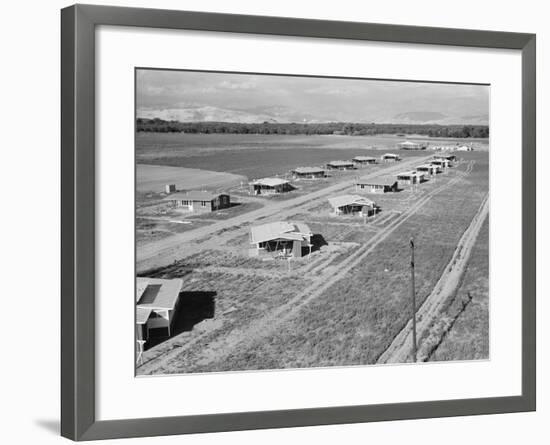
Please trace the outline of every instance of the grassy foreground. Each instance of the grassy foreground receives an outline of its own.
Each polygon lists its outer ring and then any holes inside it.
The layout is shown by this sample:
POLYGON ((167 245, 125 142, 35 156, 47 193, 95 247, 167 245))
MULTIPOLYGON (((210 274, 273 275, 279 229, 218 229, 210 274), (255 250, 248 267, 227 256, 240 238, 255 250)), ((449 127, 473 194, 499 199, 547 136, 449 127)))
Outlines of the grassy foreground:
POLYGON ((489 264, 488 260, 489 232, 487 219, 480 233, 461 286, 453 303, 447 312, 457 311, 457 305, 466 298, 472 299, 453 324, 452 328, 432 355, 429 361, 464 360, 489 359, 489 264))

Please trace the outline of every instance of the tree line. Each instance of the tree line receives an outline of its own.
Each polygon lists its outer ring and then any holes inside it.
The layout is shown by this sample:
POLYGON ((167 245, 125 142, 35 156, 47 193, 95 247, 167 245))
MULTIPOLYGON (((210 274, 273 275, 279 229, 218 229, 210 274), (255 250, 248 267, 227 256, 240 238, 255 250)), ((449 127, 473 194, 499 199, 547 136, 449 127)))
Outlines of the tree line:
POLYGON ((252 134, 305 135, 322 135, 335 134, 355 136, 359 135, 400 134, 404 135, 417 134, 432 137, 469 138, 489 138, 489 127, 485 125, 447 125, 425 124, 389 124, 332 122, 324 123, 277 123, 273 122, 255 123, 207 122, 190 122, 168 121, 157 118, 153 119, 137 118, 136 127, 138 132, 186 133, 205 134, 215 133, 252 134))

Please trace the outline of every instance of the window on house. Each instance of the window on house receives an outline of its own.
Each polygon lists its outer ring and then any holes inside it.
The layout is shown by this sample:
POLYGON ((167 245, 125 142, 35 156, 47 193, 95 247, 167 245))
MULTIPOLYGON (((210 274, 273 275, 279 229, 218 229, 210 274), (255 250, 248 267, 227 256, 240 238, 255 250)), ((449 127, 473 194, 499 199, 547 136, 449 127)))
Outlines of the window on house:
POLYGON ((206 207, 207 203, 207 201, 201 201, 201 207, 206 207))

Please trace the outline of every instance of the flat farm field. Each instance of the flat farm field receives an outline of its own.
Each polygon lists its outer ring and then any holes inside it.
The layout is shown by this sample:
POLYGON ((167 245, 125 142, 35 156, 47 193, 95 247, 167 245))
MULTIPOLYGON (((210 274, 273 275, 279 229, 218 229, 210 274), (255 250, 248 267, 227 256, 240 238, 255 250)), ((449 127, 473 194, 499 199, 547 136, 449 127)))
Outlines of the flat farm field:
MULTIPOLYGON (((182 167, 230 173, 244 176, 251 180, 268 176, 283 175, 295 167, 321 165, 333 160, 347 160, 359 155, 380 157, 384 150, 395 151, 398 143, 405 139, 392 136, 385 137, 353 136, 323 136, 317 135, 307 136, 216 134, 189 134, 139 133, 136 138, 136 157, 138 163, 182 167)), ((425 156, 427 152, 407 151, 400 150, 402 157, 417 156, 425 156)))
POLYGON ((136 169, 136 189, 140 192, 164 192, 166 184, 174 184, 178 190, 194 189, 209 190, 223 189, 237 185, 247 181, 245 177, 225 172, 211 171, 189 168, 158 165, 137 164, 136 169))

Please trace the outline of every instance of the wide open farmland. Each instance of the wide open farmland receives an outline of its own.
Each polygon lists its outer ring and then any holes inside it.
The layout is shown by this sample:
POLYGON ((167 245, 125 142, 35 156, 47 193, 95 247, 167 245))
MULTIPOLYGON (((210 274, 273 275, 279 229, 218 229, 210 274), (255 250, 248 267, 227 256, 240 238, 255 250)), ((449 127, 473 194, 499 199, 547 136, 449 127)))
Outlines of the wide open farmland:
MULTIPOLYGON (((137 368, 138 374, 174 373, 344 365, 374 364, 408 322, 409 274, 408 241, 415 237, 417 262, 416 283, 418 306, 428 297, 453 256, 459 241, 488 194, 488 152, 460 153, 461 161, 447 172, 417 187, 403 186, 399 193, 367 196, 381 205, 381 212, 365 224, 360 217, 337 217, 328 211, 326 199, 334 193, 354 193, 353 181, 345 183, 343 175, 340 190, 336 181, 327 193, 322 188, 295 201, 267 201, 263 209, 227 221, 227 228, 216 232, 214 237, 202 237, 187 242, 172 264, 143 272, 148 276, 184 279, 182 323, 177 335, 145 351, 143 364, 137 368), (310 256, 289 262, 248 257, 248 233, 251 225, 279 219, 307 222, 315 235, 318 245, 310 256)), ((459 317, 457 323, 448 325, 441 336, 446 338, 437 354, 444 354, 446 360, 460 358, 460 348, 444 346, 453 339, 453 329, 462 329, 459 317)), ((470 260, 478 263, 488 260, 487 245, 480 236, 470 260)), ((489 328, 487 317, 471 317, 466 306, 462 316, 466 324, 476 322, 480 333, 489 328)), ((452 308, 458 304, 453 293, 444 297, 446 307, 452 308)), ((487 351, 481 347, 475 358, 485 358, 487 351)), ((430 331, 418 336, 422 340, 434 335, 430 331)), ((486 306, 489 302, 481 298, 477 304, 486 306)), ((383 166, 380 171, 399 167, 383 166)), ((427 157, 428 152, 414 155, 427 157)))
MULTIPOLYGON (((156 134, 138 134, 136 141, 136 157, 138 163, 182 167, 232 173, 245 176, 251 179, 284 174, 293 168, 300 166, 313 166, 323 164, 332 160, 349 159, 359 155, 380 157, 384 150, 396 151, 396 144, 404 138, 388 137, 312 136, 249 135, 189 134, 180 133, 174 134, 156 134)), ((426 155, 421 152, 401 152, 404 157, 426 155)))
POLYGON ((245 177, 225 172, 211 171, 197 169, 156 165, 137 164, 136 169, 136 189, 140 192, 164 192, 166 184, 174 184, 178 190, 185 189, 217 190, 227 188, 238 185, 247 180, 245 177))

